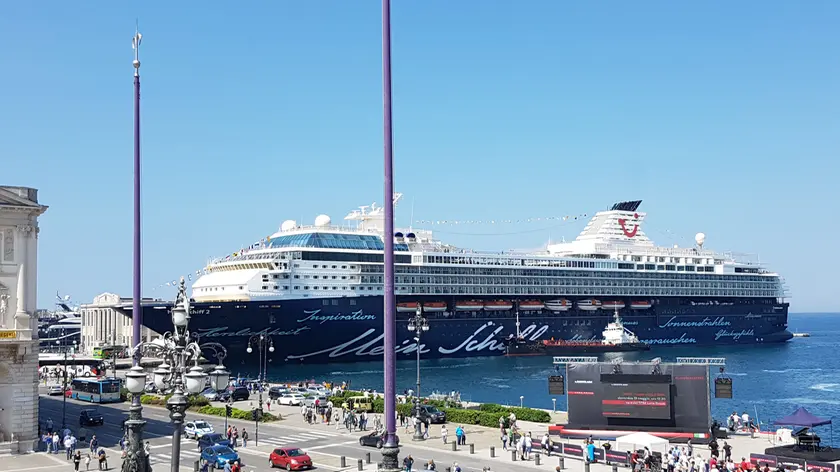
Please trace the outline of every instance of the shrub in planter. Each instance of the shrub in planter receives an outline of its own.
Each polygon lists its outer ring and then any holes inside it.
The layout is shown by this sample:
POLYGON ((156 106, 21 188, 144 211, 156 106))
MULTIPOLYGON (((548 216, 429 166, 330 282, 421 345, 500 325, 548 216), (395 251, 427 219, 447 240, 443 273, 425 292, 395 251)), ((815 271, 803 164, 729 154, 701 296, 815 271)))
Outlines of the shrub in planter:
POLYGON ((471 410, 452 408, 446 408, 442 409, 446 414, 448 423, 467 424, 473 425, 478 424, 478 420, 480 412, 475 410, 471 410))
POLYGON ((485 403, 480 405, 479 410, 483 412, 505 413, 509 414, 509 409, 498 404, 492 403, 485 403))

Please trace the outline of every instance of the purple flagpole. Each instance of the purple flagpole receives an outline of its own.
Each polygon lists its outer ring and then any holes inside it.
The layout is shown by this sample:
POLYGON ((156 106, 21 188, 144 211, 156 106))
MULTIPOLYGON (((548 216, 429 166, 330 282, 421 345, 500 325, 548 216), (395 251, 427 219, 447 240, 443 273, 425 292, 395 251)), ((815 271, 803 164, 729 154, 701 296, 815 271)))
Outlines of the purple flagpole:
POLYGON ((384 366, 385 406, 384 410, 386 430, 386 440, 382 450, 382 470, 399 470, 398 455, 399 455, 398 440, 396 434, 396 403, 395 369, 396 329, 394 282, 394 204, 393 171, 391 67, 390 0, 382 0, 382 37, 384 156, 384 202, 385 206, 384 227, 384 366))
POLYGON ((139 70, 140 66, 139 55, 139 48, 142 37, 138 31, 133 39, 133 45, 135 53, 133 64, 135 70, 134 75, 134 214, 133 291, 132 317, 133 327, 132 348, 141 343, 142 312, 141 307, 141 173, 140 140, 140 79, 139 70))

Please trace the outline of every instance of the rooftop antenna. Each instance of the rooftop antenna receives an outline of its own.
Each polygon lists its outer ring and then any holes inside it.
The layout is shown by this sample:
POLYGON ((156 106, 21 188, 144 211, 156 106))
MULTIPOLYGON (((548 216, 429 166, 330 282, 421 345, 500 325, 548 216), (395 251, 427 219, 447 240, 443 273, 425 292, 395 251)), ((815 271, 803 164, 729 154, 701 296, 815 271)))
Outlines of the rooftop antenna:
POLYGON ((413 195, 412 200, 411 213, 410 220, 409 231, 413 231, 413 226, 414 210, 415 198, 413 195))

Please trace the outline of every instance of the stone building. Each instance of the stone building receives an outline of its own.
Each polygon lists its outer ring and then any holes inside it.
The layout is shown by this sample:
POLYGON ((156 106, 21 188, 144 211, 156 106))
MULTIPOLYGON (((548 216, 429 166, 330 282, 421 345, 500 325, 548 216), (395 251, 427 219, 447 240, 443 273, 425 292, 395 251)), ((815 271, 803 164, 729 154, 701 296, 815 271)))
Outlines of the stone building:
POLYGON ((38 341, 37 318, 34 314, 37 300, 37 266, 38 219, 48 208, 38 203, 37 189, 22 187, 0 186, 0 454, 32 451, 37 444, 38 420, 38 341))
MULTIPOLYGON (((110 293, 104 293, 95 297, 92 303, 81 305, 81 352, 87 355, 92 355, 94 348, 105 346, 117 346, 132 347, 133 323, 131 317, 126 315, 126 311, 122 308, 131 306, 132 298, 126 298, 110 293)), ((159 336, 158 334, 143 326, 141 333, 142 341, 151 341, 159 336)))

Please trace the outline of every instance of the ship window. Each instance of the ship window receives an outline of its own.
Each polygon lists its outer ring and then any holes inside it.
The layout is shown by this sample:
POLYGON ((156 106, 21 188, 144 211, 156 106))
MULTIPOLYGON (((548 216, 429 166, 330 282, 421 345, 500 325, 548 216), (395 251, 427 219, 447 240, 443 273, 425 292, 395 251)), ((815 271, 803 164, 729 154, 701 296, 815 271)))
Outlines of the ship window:
POLYGON ((268 287, 264 285, 260 288, 264 289, 262 290, 266 290, 268 287))
MULTIPOLYGON (((331 300, 331 304, 334 306, 337 306, 338 304, 338 300, 331 300)), ((334 288, 335 290, 335 287, 334 288)))
POLYGON ((244 286, 239 286, 239 289, 242 290, 244 289, 244 286))
POLYGON ((301 287, 299 286, 294 286, 294 289, 297 290, 301 287))
POLYGON ((280 277, 276 274, 274 274, 273 277, 274 279, 278 279, 280 277))
POLYGON ((307 290, 309 289, 309 286, 304 286, 304 289, 307 290))
POLYGON ((336 269, 338 267, 336 265, 332 265, 331 267, 332 269, 336 269))
POLYGON ((347 267, 348 266, 344 265, 340 267, 343 269, 347 269, 347 267))
POLYGON ((323 301, 322 299, 322 305, 327 306, 329 305, 329 300, 324 299, 323 301))
POLYGON ((312 277, 313 279, 317 279, 319 278, 318 275, 313 275, 312 277))
POLYGON ((337 290, 337 287, 333 286, 332 289, 333 290, 337 290))
POLYGON ((355 306, 356 304, 356 300, 350 300, 350 306, 355 306))

